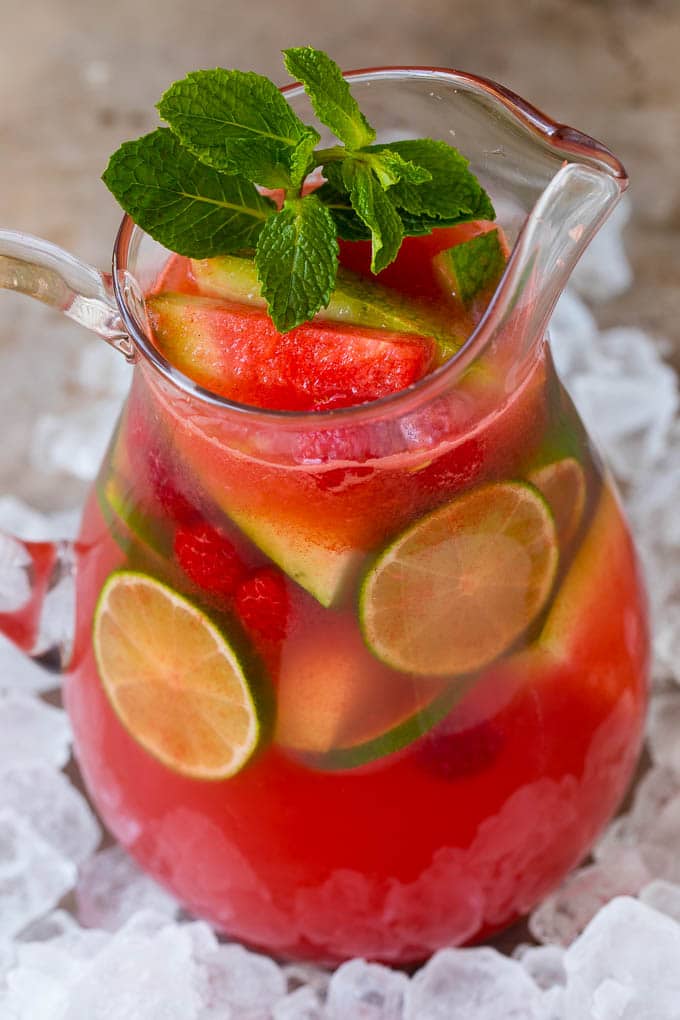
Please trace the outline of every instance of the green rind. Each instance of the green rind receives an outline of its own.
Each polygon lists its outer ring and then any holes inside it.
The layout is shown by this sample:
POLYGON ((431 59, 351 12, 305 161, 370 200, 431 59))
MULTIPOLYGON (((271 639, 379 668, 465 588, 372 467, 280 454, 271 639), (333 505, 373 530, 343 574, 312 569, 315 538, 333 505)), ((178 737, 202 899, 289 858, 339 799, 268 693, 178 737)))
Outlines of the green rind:
MULTIPOLYGON (((368 597, 367 589, 371 579, 397 544, 419 529, 428 520, 440 513, 447 507, 481 487, 477 486, 458 495, 454 499, 435 508, 409 526, 385 546, 367 567, 359 584, 357 605, 359 626, 365 645, 374 657, 390 668, 400 672, 404 670, 403 666, 392 661, 375 647, 367 631, 365 620, 365 608, 368 597)), ((555 531, 554 516, 551 508, 542 494, 536 487, 526 480, 513 480, 511 481, 485 483, 482 487, 491 488, 511 486, 525 489, 531 492, 536 500, 542 504, 547 518, 551 521, 555 531)), ((535 621, 541 617, 553 591, 559 567, 559 552, 557 540, 555 535, 553 564, 546 585, 547 595, 543 605, 537 611, 521 633, 525 633, 535 621)), ((522 634, 518 634, 512 642, 488 660, 475 666, 474 670, 466 669, 457 673, 453 670, 441 675, 442 679, 449 675, 452 679, 478 672, 499 659, 510 649, 522 634)), ((433 676, 432 670, 423 671, 423 676, 433 676)))
POLYGON ((246 650, 238 647, 238 643, 229 638, 210 613, 167 584, 150 574, 141 571, 124 569, 115 571, 109 575, 101 589, 94 608, 92 630, 93 636, 92 645, 102 688, 111 707, 121 725, 134 741, 148 754, 170 771, 187 778, 202 782, 221 782, 239 773, 252 759, 267 738, 271 735, 273 720, 273 698, 263 670, 260 678, 255 670, 250 678, 246 674, 246 667, 252 664, 246 650), (210 630, 216 633, 228 651, 230 664, 240 678, 255 723, 254 738, 247 754, 233 770, 215 775, 199 775, 174 767, 147 745, 139 741, 120 714, 101 677, 103 669, 100 650, 96 638, 96 628, 102 606, 112 587, 121 577, 141 579, 154 585, 186 605, 203 619, 210 630))
MULTIPOLYGON (((396 292, 365 280, 340 266, 334 290, 326 307, 316 313, 318 320, 344 322, 353 325, 435 337, 439 350, 439 361, 443 362, 458 350, 465 339, 463 335, 450 332, 443 321, 428 311, 401 297, 396 292)), ((192 272, 200 289, 208 295, 264 308, 266 303, 262 295, 254 261, 248 258, 227 255, 208 260, 196 260, 192 262, 192 272)))
POLYGON ((463 305, 467 307, 481 294, 488 293, 495 287, 503 272, 506 262, 506 257, 501 244, 499 232, 496 228, 460 243, 436 255, 433 260, 436 271, 447 289, 454 292, 463 305))
POLYGON ((111 535, 124 551, 129 551, 130 539, 135 540, 162 558, 167 559, 172 555, 172 540, 171 535, 159 520, 144 513, 130 496, 120 488, 121 477, 113 474, 97 482, 96 493, 101 512, 110 529, 111 535), (120 530, 119 521, 123 524, 130 536, 127 536, 120 530))
POLYGON ((298 531, 288 530, 278 522, 259 517, 255 518, 220 504, 220 508, 247 537, 291 578, 326 608, 336 605, 342 600, 357 577, 366 553, 354 550, 337 551, 319 544, 298 531))
POLYGON ((463 681, 454 684, 425 707, 392 728, 376 737, 357 745, 337 748, 324 752, 297 752, 284 748, 289 753, 293 753, 311 767, 325 771, 335 771, 350 770, 369 764, 403 749, 416 741, 426 734, 445 718, 469 689, 470 684, 463 681))

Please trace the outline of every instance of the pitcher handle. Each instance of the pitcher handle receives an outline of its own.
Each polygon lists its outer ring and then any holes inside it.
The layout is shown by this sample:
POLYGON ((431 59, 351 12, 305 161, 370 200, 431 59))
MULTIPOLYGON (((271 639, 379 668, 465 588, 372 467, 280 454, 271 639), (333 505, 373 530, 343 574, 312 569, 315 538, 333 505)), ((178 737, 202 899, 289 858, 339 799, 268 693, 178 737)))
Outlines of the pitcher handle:
MULTIPOLYGON (((0 532, 0 632, 30 657, 52 671, 61 671, 70 659, 75 623, 75 590, 76 546, 68 540, 36 542, 28 541, 0 532)), ((82 262, 53 244, 23 233, 0 229, 0 288, 18 291, 55 308, 104 339, 130 361, 134 360, 134 347, 122 323, 113 295, 110 276, 82 262)))

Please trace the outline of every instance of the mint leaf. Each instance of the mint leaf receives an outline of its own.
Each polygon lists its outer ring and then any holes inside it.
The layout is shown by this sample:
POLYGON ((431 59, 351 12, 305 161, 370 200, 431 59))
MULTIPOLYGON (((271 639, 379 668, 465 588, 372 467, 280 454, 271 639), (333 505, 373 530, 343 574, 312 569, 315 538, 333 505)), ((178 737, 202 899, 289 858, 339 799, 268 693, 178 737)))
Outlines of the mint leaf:
POLYGON ((402 181, 406 184, 419 185, 431 180, 431 175, 428 170, 404 159, 398 152, 387 149, 377 151, 373 150, 369 151, 363 150, 360 155, 361 160, 370 166, 384 190, 402 181))
POLYGON ((259 194, 252 184, 240 177, 221 174, 201 163, 182 146, 170 130, 161 128, 137 140, 124 143, 112 157, 103 176, 104 182, 134 221, 157 241, 174 252, 194 258, 205 258, 254 246, 267 218, 276 209, 272 202, 259 194))
POLYGON ((456 294, 464 305, 469 305, 477 296, 490 290, 496 285, 505 267, 506 259, 498 230, 495 229, 461 243, 436 256, 434 261, 438 272, 452 292, 456 294))
POLYGON ((398 213, 388 196, 369 167, 352 159, 348 159, 343 164, 343 182, 349 194, 352 206, 358 217, 371 231, 372 247, 371 269, 373 273, 378 273, 393 261, 396 256, 404 236, 403 225, 398 213))
POLYGON ((268 188, 289 187, 299 175, 299 159, 296 155, 302 142, 309 156, 319 140, 318 132, 302 123, 273 82, 257 73, 218 69, 198 71, 175 83, 166 91, 158 105, 159 112, 185 147, 207 165, 229 174, 237 174, 268 188))
POLYGON ((290 181, 293 189, 299 189, 307 176, 316 166, 317 162, 314 156, 314 150, 319 138, 318 134, 314 131, 313 135, 303 137, 291 154, 290 165, 290 181))
POLYGON ((377 135, 360 110, 338 65, 322 51, 309 47, 299 47, 283 50, 284 62, 290 75, 302 84, 320 121, 332 130, 335 135, 349 148, 356 149, 370 145, 377 135))
POLYGON ((346 191, 337 189, 328 181, 315 193, 328 209, 334 221, 338 236, 346 240, 370 240, 372 235, 370 230, 358 216, 352 206, 349 195, 346 191))
POLYGON ((397 141, 384 146, 381 153, 386 149, 429 172, 431 178, 423 183, 416 183, 404 177, 392 188, 390 196, 396 205, 418 218, 427 217, 445 220, 450 224, 468 219, 495 219, 495 213, 491 202, 475 176, 469 169, 469 161, 454 148, 444 142, 427 139, 397 141))
POLYGON ((330 213, 314 193, 302 198, 288 200, 281 211, 268 220, 259 236, 255 257, 255 262, 263 296, 267 301, 269 313, 278 331, 285 332, 308 320, 328 303, 335 284, 339 252, 334 223, 330 213))

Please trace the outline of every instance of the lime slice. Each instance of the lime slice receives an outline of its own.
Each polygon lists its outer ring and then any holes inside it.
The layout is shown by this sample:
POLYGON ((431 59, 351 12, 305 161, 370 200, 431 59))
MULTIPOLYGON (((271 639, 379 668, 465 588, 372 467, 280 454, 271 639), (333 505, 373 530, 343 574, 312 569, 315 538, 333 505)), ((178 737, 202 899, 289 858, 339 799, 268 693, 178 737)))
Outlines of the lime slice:
POLYGON ((529 476, 529 480, 541 492, 551 508, 554 517, 559 542, 563 546, 569 542, 576 532, 581 521, 586 501, 586 483, 584 471, 579 462, 574 457, 569 457, 546 465, 532 472, 529 476))
POLYGON ((554 582, 558 560, 558 546, 554 520, 544 499, 534 486, 516 481, 487 484, 464 494, 427 515, 402 533, 382 554, 365 577, 360 594, 359 611, 364 640, 373 653, 391 668, 418 675, 441 676, 469 673, 490 663, 519 638, 546 605, 554 582))
POLYGON ((258 745, 261 728, 253 695, 239 657, 215 624, 191 602, 148 575, 128 570, 112 574, 101 592, 94 618, 93 644, 102 684, 118 717, 133 737, 151 754, 173 770, 195 779, 218 780, 230 777, 242 768, 258 745))

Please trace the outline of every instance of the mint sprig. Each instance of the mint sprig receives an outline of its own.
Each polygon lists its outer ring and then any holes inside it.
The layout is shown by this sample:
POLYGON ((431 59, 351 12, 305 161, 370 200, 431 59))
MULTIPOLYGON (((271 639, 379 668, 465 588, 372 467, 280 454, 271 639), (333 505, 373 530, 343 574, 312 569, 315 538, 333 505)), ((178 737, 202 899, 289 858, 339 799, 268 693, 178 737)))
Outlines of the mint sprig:
POLYGON ((284 50, 286 69, 303 85, 318 119, 343 143, 319 149, 320 135, 314 127, 303 123, 270 80, 252 72, 218 69, 193 72, 168 88, 157 107, 168 126, 124 145, 111 158, 103 179, 128 214, 157 241, 177 253, 198 259, 254 249, 257 273, 272 320, 283 332, 309 319, 328 304, 336 279, 338 260, 337 237, 372 240, 372 272, 381 272, 396 256, 404 236, 421 234, 470 219, 494 219, 493 206, 462 155, 445 142, 426 139, 376 144, 376 132, 359 107, 337 65, 324 53, 307 46, 284 50), (326 182, 310 194, 302 194, 309 173, 321 169, 326 182), (279 205, 263 195, 262 189, 279 189, 284 195, 279 205))

